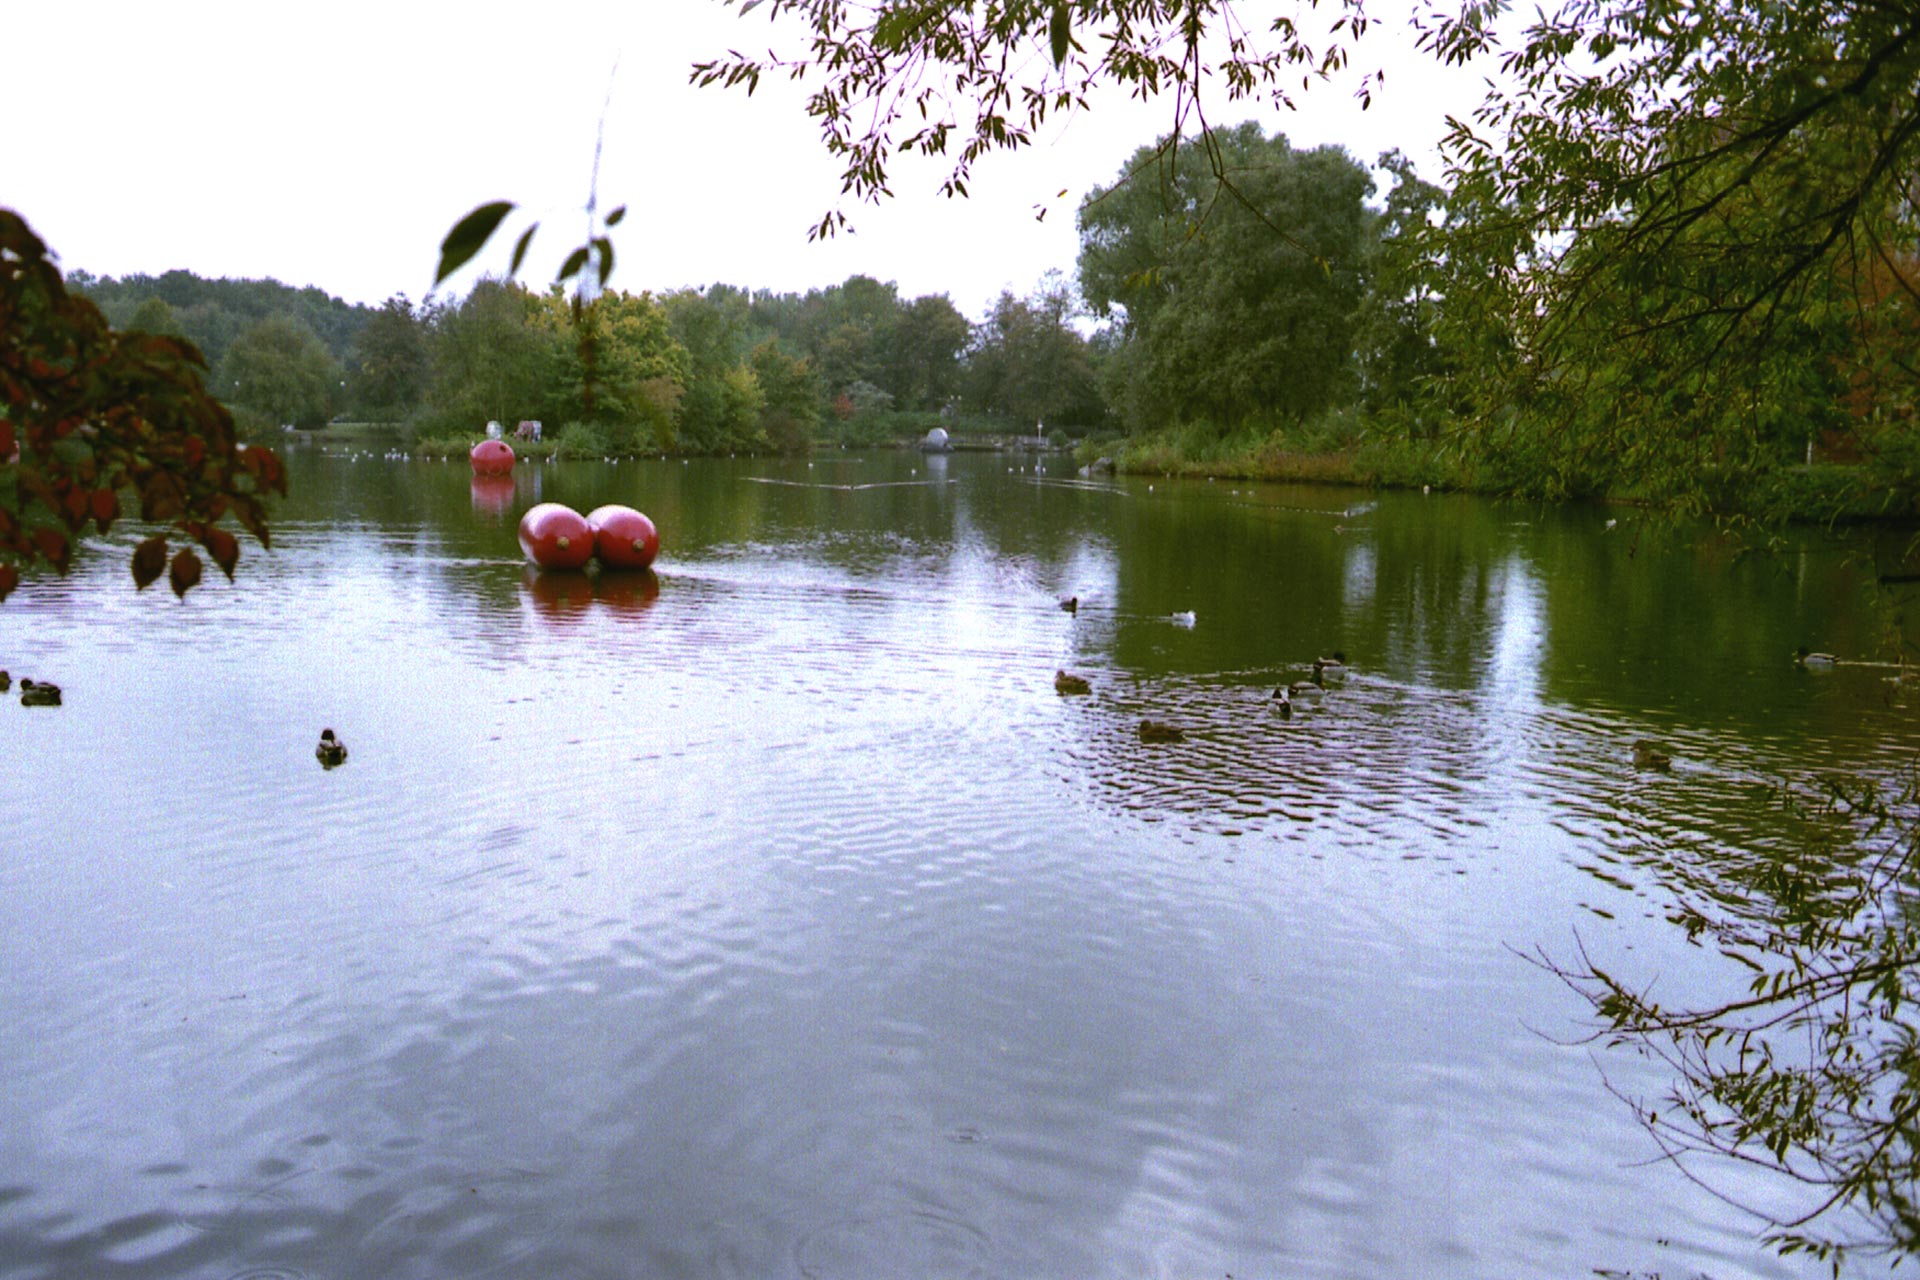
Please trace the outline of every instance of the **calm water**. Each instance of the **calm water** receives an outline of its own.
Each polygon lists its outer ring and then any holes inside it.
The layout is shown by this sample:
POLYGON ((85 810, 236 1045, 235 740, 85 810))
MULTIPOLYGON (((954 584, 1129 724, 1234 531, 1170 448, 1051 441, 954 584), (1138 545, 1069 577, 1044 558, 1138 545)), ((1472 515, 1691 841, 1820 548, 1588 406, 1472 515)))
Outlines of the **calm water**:
MULTIPOLYGON (((0 666, 65 686, 62 709, 0 709, 0 1277, 1302 1277, 1820 1274, 1757 1248, 1753 1223, 1666 1167, 1608 1089, 1658 1091, 1647 1065, 1576 1044, 1585 1008, 1520 953, 1575 947, 1677 994, 1739 980, 1675 939, 1660 915, 1679 885, 1730 881, 1778 836, 1760 784, 1832 765, 1894 769, 1920 742, 1920 717, 1867 668, 1813 676, 1787 661, 1796 645, 1883 656, 1896 638, 1870 569, 1815 539, 1770 559, 1572 512, 1412 495, 1035 477, 1001 458, 888 456, 534 468, 504 492, 473 488, 463 466, 322 456, 297 452, 271 555, 248 546, 238 584, 135 594, 117 545, 0 606, 0 666), (513 524, 534 499, 639 505, 664 531, 658 579, 540 577, 520 565, 513 524), (1282 724, 1264 702, 1273 684, 1334 647, 1354 662, 1347 684, 1282 724), (1650 735, 1679 757, 1671 776, 1635 772, 1630 743, 1650 735), (350 744, 350 763, 326 773, 311 752, 323 724, 350 744), (1142 745, 1134 728, 1143 716, 1185 725, 1186 743, 1142 745), (1056 697, 1056 667, 1088 676, 1091 698, 1056 697)), ((1789 1191, 1718 1169, 1722 1187, 1786 1210, 1789 1191)))

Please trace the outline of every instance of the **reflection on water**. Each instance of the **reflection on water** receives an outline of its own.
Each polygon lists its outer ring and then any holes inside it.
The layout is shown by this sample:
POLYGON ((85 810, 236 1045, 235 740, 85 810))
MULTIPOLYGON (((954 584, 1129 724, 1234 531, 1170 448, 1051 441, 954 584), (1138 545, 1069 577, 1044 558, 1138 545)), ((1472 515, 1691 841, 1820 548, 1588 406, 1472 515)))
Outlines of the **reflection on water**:
MULTIPOLYGON (((94 548, 70 580, 32 586, 0 609, 0 665, 62 683, 60 710, 0 705, 0 1238, 0 1275, 988 1276, 1814 1274, 1755 1248, 1753 1224, 1659 1164, 1572 1034, 1582 1006, 1515 952, 1573 943, 1701 989, 1739 978, 1671 936, 1662 916, 1676 889, 1733 877, 1781 836, 1754 789, 1779 773, 1896 761, 1917 741, 1913 711, 1867 668, 1811 676, 1786 660, 1799 643, 1864 656, 1886 643, 1859 570, 1818 542, 1781 562, 1738 559, 1716 542, 1606 528, 1598 515, 1395 494, 1356 514, 1351 493, 1127 480, 1089 484, 971 455, 533 467, 484 495, 462 465, 299 456, 272 552, 178 602, 125 588, 122 548, 94 548), (638 506, 663 530, 658 574, 540 574, 519 563, 513 521, 534 500, 638 506), (1280 721, 1267 696, 1339 647, 1353 674, 1280 721), (1634 770, 1631 743, 1651 736, 1677 757, 1671 775, 1634 770), (320 725, 352 743, 351 769, 312 766, 320 725), (1141 718, 1180 724, 1184 743, 1142 744, 1141 718), (1087 675, 1090 697, 1056 696, 1058 667, 1087 675)), ((1606 1062, 1617 1086, 1654 1082, 1638 1062, 1606 1062)), ((1789 1208, 1791 1193, 1758 1179, 1741 1190, 1789 1208)))

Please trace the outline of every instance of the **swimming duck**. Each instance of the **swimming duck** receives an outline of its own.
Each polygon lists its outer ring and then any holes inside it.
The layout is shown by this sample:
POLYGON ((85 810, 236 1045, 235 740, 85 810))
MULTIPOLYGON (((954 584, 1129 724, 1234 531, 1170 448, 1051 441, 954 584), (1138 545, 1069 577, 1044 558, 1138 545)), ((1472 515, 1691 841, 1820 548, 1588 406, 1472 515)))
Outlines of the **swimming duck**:
POLYGON ((1291 697, 1317 698, 1325 695, 1326 691, 1324 683, 1318 680, 1302 682, 1292 682, 1284 687, 1284 692, 1291 697))
POLYGON ((1183 730, 1173 725, 1148 719, 1141 721, 1138 731, 1140 741, 1148 743, 1172 743, 1184 741, 1186 736, 1183 730))
POLYGON ((1833 654, 1822 652, 1811 652, 1803 646, 1797 649, 1794 660, 1800 666, 1814 668, 1831 667, 1840 664, 1840 659, 1833 654))
POLYGON ((345 763, 349 754, 344 742, 337 738, 332 728, 323 728, 319 742, 315 749, 315 756, 322 764, 324 768, 331 769, 345 763))
POLYGON ((1054 684, 1057 695, 1085 695, 1091 692, 1090 684, 1085 678, 1057 669, 1054 684))
POLYGON ((1195 626, 1197 619, 1195 612, 1190 610, 1168 614, 1168 619, 1173 625, 1189 629, 1195 626))
POLYGON ((56 706, 61 705, 62 696, 60 688, 56 685, 44 682, 37 682, 29 678, 24 678, 20 681, 21 691, 21 702, 23 706, 56 706))
POLYGON ((1335 650, 1330 657, 1317 657, 1313 662, 1312 679, 1315 684, 1322 684, 1328 680, 1343 680, 1347 675, 1346 661, 1343 652, 1335 650))
POLYGON ((0 693, 5 693, 11 688, 11 678, 9 674, 6 670, 0 670, 0 693))
POLYGON ((1063 611, 1070 613, 1077 613, 1078 601, 1077 596, 1071 596, 1060 599, 1059 606, 1063 611))
POLYGON ((1633 748, 1633 762, 1636 768, 1664 771, 1670 771, 1672 763, 1672 756, 1660 749, 1653 740, 1643 739, 1635 742, 1633 748))
POLYGON ((1275 709, 1282 719, 1290 719, 1293 711, 1292 703, 1287 688, 1276 688, 1270 699, 1275 709))

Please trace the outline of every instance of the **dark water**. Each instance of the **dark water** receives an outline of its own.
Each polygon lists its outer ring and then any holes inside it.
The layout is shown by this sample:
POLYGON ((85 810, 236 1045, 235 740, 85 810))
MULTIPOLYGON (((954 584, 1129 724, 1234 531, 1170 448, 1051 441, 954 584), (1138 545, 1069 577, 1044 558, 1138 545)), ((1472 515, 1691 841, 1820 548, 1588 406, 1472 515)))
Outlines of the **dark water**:
MULTIPOLYGON (((1799 643, 1864 657, 1893 653, 1898 623, 1864 563, 1815 538, 1770 558, 1624 520, 1451 498, 1142 481, 1090 486, 971 456, 545 466, 505 493, 472 489, 463 466, 298 453, 271 555, 248 549, 238 584, 135 594, 117 545, 0 607, 0 665, 65 686, 61 709, 0 708, 0 1277, 1302 1277, 1820 1274, 1758 1248, 1756 1224, 1663 1164, 1610 1091, 1658 1092, 1648 1065, 1578 1044, 1584 1006, 1521 955, 1576 946, 1679 995, 1739 982, 1660 919, 1678 885, 1730 883, 1780 835, 1763 784, 1831 766, 1894 770, 1920 742, 1917 714, 1871 667, 1812 675, 1787 661, 1799 643), (663 530, 658 578, 539 577, 520 565, 513 522, 534 499, 639 505, 663 530), (1266 694, 1335 647, 1354 665, 1346 684, 1280 723, 1266 694), (1630 744, 1650 736, 1676 755, 1672 775, 1635 772, 1630 744), (349 764, 326 773, 311 752, 323 724, 349 743, 349 764), (1184 744, 1142 744, 1142 717, 1183 725, 1184 744), (1086 675, 1092 697, 1056 696, 1057 667, 1086 675)), ((1784 1211, 1799 1201, 1760 1176, 1713 1168, 1719 1188, 1784 1211)))

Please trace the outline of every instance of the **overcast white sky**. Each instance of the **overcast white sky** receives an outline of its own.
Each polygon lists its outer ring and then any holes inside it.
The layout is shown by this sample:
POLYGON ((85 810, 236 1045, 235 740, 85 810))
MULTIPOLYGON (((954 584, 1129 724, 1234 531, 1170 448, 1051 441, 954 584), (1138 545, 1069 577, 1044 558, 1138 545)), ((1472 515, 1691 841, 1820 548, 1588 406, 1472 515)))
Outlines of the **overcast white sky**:
MULTIPOLYGON (((760 52, 777 33, 757 13, 744 19, 715 0, 547 0, 542 4, 294 3, 122 0, 0 0, 8 64, 0 80, 12 126, 0 165, 0 201, 20 211, 68 266, 113 276, 183 267, 207 276, 272 277, 373 304, 400 290, 418 300, 427 292, 441 237, 457 218, 486 199, 515 199, 544 222, 526 278, 550 278, 562 250, 579 241, 597 123, 612 82, 600 186, 603 209, 625 202, 630 214, 615 234, 618 287, 662 289, 720 281, 789 291, 830 284, 856 271, 897 282, 905 296, 944 292, 975 318, 1003 287, 1025 294, 1049 268, 1073 270, 1075 206, 1090 186, 1110 181, 1133 150, 1169 127, 1171 101, 1138 105, 1117 94, 1049 132, 1036 149, 981 165, 969 201, 946 201, 935 191, 943 171, 901 162, 890 203, 853 209, 856 234, 810 245, 806 229, 837 200, 838 171, 791 86, 765 82, 756 96, 688 86, 688 65, 733 47, 760 52)), ((1301 146, 1341 143, 1363 162, 1396 145, 1438 176, 1432 150, 1447 110, 1467 112, 1479 98, 1478 73, 1442 70, 1409 53, 1398 15, 1379 11, 1359 61, 1388 67, 1387 90, 1362 114, 1347 84, 1315 85, 1296 112, 1257 115, 1301 146)), ((505 243, 452 283, 463 290, 478 269, 505 267, 505 243)), ((1215 123, 1247 118, 1214 103, 1215 123)), ((1283 8, 1247 2, 1248 19, 1283 8)))

